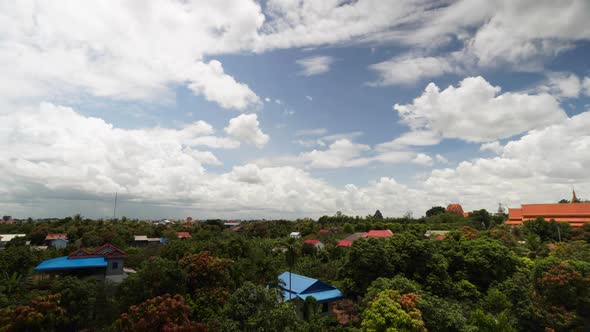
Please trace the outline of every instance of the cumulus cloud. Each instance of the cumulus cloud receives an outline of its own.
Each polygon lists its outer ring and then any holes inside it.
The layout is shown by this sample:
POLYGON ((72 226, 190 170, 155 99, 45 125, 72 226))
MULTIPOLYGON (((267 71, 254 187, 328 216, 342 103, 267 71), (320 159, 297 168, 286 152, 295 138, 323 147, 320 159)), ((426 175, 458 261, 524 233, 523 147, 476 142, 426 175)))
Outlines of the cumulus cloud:
POLYGON ((450 60, 442 57, 435 57, 429 56, 425 57, 421 56, 416 57, 412 56, 399 56, 386 61, 371 65, 369 68, 376 72, 379 76, 379 80, 368 85, 413 84, 423 79, 441 76, 447 73, 455 73, 460 71, 459 67, 451 62, 450 60))
POLYGON ((0 205, 3 209, 9 208, 16 215, 66 215, 72 213, 72 200, 78 200, 77 208, 85 207, 85 215, 102 217, 111 213, 111 196, 117 191, 123 206, 136 206, 134 214, 146 217, 160 216, 162 212, 198 209, 203 215, 227 217, 294 217, 304 215, 318 216, 340 210, 353 214, 365 214, 377 204, 389 203, 381 209, 393 215, 408 208, 410 199, 415 193, 389 177, 359 188, 353 186, 335 187, 295 167, 261 167, 251 164, 235 166, 228 173, 216 174, 207 172, 204 166, 219 163, 212 153, 191 148, 188 143, 197 136, 210 134, 212 129, 206 122, 197 122, 180 129, 150 128, 133 130, 118 128, 100 119, 84 116, 70 108, 44 103, 37 107, 0 115, 0 119, 4 125, 0 129, 0 189, 3 199, 0 205), (32 198, 40 209, 35 213, 21 203, 32 198), (109 207, 102 207, 107 199, 109 207))
POLYGON ((333 57, 327 56, 312 56, 314 57, 309 57, 297 60, 297 64, 301 66, 301 70, 300 74, 307 76, 313 76, 323 74, 329 71, 331 65, 334 61, 333 57))
POLYGON ((201 178, 205 173, 203 165, 220 165, 220 161, 210 151, 200 151, 186 146, 194 137, 211 132, 211 127, 202 121, 178 130, 158 128, 128 130, 116 128, 100 119, 82 116, 71 108, 42 103, 40 107, 2 115, 0 121, 5 124, 0 130, 2 179, 3 187, 9 186, 13 195, 37 195, 35 187, 43 188, 38 195, 51 190, 53 195, 59 196, 61 192, 81 192, 99 196, 115 192, 141 194, 147 192, 169 198, 169 190, 184 192, 192 190, 183 181, 188 177, 201 178))
POLYGON ((329 145, 327 150, 315 150, 302 154, 302 158, 310 163, 309 166, 313 168, 332 168, 349 167, 355 165, 355 159, 359 157, 364 152, 370 150, 369 146, 362 144, 354 143, 346 139, 340 139, 329 145))
POLYGON ((224 129, 227 134, 236 139, 243 142, 255 145, 259 148, 263 147, 269 140, 269 136, 263 133, 259 127, 259 122, 256 114, 242 114, 230 120, 228 126, 224 129))
POLYGON ((428 165, 426 166, 432 165, 433 161, 433 158, 423 153, 418 153, 414 159, 412 161, 417 164, 422 165, 428 165))
POLYGON ((590 77, 580 77, 574 73, 556 72, 551 72, 546 75, 547 77, 546 81, 537 88, 538 91, 547 92, 557 97, 564 98, 576 98, 582 95, 590 95, 590 77))
POLYGON ((521 93, 506 93, 500 94, 501 88, 490 84, 483 77, 468 77, 461 81, 458 87, 450 86, 442 91, 433 83, 429 84, 422 95, 414 99, 412 103, 404 105, 395 104, 394 108, 398 113, 402 122, 408 125, 414 130, 422 130, 433 131, 447 138, 457 138, 472 142, 485 142, 501 138, 506 138, 533 129, 564 121, 568 117, 560 107, 558 101, 551 95, 544 93, 534 95, 521 93))
POLYGON ((259 4, 251 1, 234 1, 230 4, 222 4, 216 1, 138 3, 132 4, 118 1, 84 4, 74 1, 38 3, 26 0, 0 3, 0 32, 0 66, 4 79, 13 83, 0 87, 0 95, 8 99, 27 99, 62 98, 88 94, 99 97, 156 101, 170 98, 172 85, 185 84, 195 93, 226 108, 241 110, 255 108, 260 101, 258 96, 245 84, 238 82, 224 71, 219 60, 203 61, 205 55, 238 50, 251 43, 264 20, 259 4))
POLYGON ((495 141, 491 142, 485 143, 480 146, 480 151, 490 151, 497 154, 501 154, 503 150, 504 147, 501 145, 499 141, 495 141))
POLYGON ((584 188, 590 185, 587 173, 590 162, 590 112, 585 112, 557 124, 551 125, 545 128, 531 131, 519 139, 507 143, 499 156, 491 158, 481 158, 460 163, 456 168, 433 170, 423 189, 437 197, 454 197, 467 204, 468 208, 482 208, 493 209, 497 202, 508 204, 556 202, 570 192, 572 184, 584 188))
POLYGON ((401 135, 397 138, 391 141, 383 143, 378 144, 376 147, 377 150, 382 151, 393 149, 402 149, 411 146, 424 146, 437 145, 442 139, 440 135, 432 131, 424 130, 417 131, 412 131, 405 133, 401 135))

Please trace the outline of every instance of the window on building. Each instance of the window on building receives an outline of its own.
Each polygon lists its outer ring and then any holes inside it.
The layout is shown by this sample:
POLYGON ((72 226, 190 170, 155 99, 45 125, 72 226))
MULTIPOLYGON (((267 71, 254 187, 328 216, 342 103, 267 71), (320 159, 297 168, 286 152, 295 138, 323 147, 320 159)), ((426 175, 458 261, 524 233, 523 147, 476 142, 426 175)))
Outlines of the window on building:
POLYGON ((118 269, 118 262, 113 262, 112 265, 112 269, 118 269))
POLYGON ((328 307, 329 309, 328 303, 323 303, 322 306, 322 313, 324 313, 328 312, 328 307))

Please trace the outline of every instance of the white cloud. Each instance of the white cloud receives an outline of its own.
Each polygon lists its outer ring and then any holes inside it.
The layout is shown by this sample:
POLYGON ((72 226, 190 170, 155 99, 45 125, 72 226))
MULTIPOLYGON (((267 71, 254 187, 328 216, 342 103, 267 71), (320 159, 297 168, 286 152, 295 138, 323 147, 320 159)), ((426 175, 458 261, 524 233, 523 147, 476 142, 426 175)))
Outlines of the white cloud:
POLYGON ((327 133, 327 129, 325 128, 316 128, 312 129, 306 129, 298 130, 295 132, 295 136, 317 136, 324 135, 327 133))
POLYGON ((473 142, 485 142, 501 138, 509 137, 533 129, 564 121, 567 117, 556 99, 547 93, 532 95, 520 93, 506 93, 500 94, 501 88, 493 86, 481 77, 469 77, 461 81, 458 87, 450 86, 442 91, 433 83, 429 84, 422 95, 414 99, 413 103, 404 105, 395 104, 394 109, 398 112, 402 122, 408 125, 414 130, 424 130, 433 131, 440 134, 446 138, 458 138, 473 142))
POLYGON ((445 58, 428 56, 427 57, 417 56, 399 56, 386 61, 371 65, 369 68, 376 72, 379 76, 379 80, 369 84, 372 85, 411 84, 415 83, 425 78, 429 78, 441 76, 447 73, 455 73, 461 71, 456 65, 452 64, 450 60, 445 58))
POLYGON ((433 161, 432 157, 431 157, 428 155, 422 153, 418 153, 414 159, 411 161, 413 162, 420 165, 424 165, 427 166, 432 165, 433 161))
POLYGON ((266 103, 271 102, 271 99, 267 97, 265 98, 265 102, 268 102, 266 103))
POLYGON ((587 188, 590 184, 587 171, 590 166, 590 112, 585 112, 557 124, 551 125, 543 129, 530 131, 520 139, 506 143, 500 156, 463 162, 453 169, 434 170, 423 188, 433 196, 446 197, 453 197, 471 209, 478 208, 494 209, 498 202, 516 206, 522 203, 541 203, 556 202, 570 193, 572 184, 580 188, 587 188))
POLYGON ((240 83, 224 72, 221 63, 215 60, 203 62, 204 55, 240 50, 253 42, 264 20, 260 7, 256 2, 238 0, 223 4, 216 1, 139 3, 133 4, 117 1, 84 4, 74 1, 37 3, 25 0, 0 4, 0 37, 3 41, 0 47, 0 69, 4 79, 13 83, 0 87, 0 97, 11 99, 29 99, 42 100, 46 98, 71 99, 73 95, 89 95, 101 97, 157 101, 170 99, 172 85, 185 84, 195 93, 226 108, 241 110, 258 107, 259 98, 247 85, 240 83))
POLYGON ((313 99, 311 96, 307 95, 305 97, 308 101, 312 101, 313 99))
POLYGON ((265 13, 269 18, 263 28, 263 32, 255 47, 259 51, 275 48, 286 48, 308 46, 316 46, 346 42, 395 28, 405 23, 414 22, 427 10, 422 4, 413 2, 364 0, 347 3, 338 0, 316 1, 312 0, 296 1, 271 0, 267 2, 265 13))
POLYGON ((205 173, 203 165, 221 165, 220 161, 210 152, 197 150, 187 146, 191 139, 211 132, 211 126, 201 121, 178 130, 158 128, 130 130, 116 128, 100 119, 82 116, 70 108, 43 103, 38 108, 24 109, 0 116, 0 121, 5 124, 0 131, 0 168, 5 170, 0 178, 1 187, 9 186, 11 195, 29 195, 35 197, 46 195, 58 196, 77 192, 99 196, 116 192, 141 196, 145 193, 152 193, 154 198, 159 195, 163 198, 171 196, 170 190, 180 193, 192 190, 184 181, 187 177, 201 178, 205 173))
POLYGON ((263 147, 269 140, 269 136, 263 133, 259 127, 259 122, 256 114, 242 114, 230 120, 228 126, 224 129, 226 133, 237 140, 255 145, 259 148, 263 147))
POLYGON ((313 168, 335 168, 355 166, 355 159, 359 157, 364 152, 370 150, 369 146, 362 144, 354 143, 346 139, 340 139, 329 145, 327 150, 314 150, 301 155, 302 159, 309 161, 309 166, 313 168))
POLYGON ((418 130, 420 131, 413 131, 407 132, 403 134, 399 137, 391 141, 379 144, 375 147, 379 151, 383 151, 393 149, 402 149, 409 146, 424 146, 437 145, 441 140, 441 136, 433 131, 418 130))
POLYGON ((296 61, 298 65, 300 65, 302 69, 300 73, 305 76, 313 76, 323 74, 329 71, 331 65, 334 61, 333 57, 327 56, 313 56, 311 57, 304 58, 296 61))
POLYGON ((480 146, 480 151, 490 151, 496 154, 501 154, 503 150, 504 147, 501 145, 499 141, 495 141, 491 142, 485 143, 480 146))
POLYGON ((537 90, 550 93, 558 97, 565 98, 576 98, 583 94, 590 95, 590 90, 585 87, 585 83, 589 78, 578 77, 577 74, 560 72, 552 72, 547 74, 547 80, 537 88, 537 90))
POLYGON ((440 154, 436 154, 435 158, 436 162, 443 164, 448 164, 449 162, 449 160, 447 158, 440 154))

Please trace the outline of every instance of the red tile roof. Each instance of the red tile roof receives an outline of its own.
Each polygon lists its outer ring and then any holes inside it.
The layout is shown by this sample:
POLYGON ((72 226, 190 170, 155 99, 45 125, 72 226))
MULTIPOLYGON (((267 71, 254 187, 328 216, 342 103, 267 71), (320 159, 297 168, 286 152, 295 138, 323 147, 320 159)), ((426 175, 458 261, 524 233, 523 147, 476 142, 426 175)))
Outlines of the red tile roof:
POLYGON ((319 233, 326 234, 330 232, 328 229, 321 229, 320 228, 319 233))
POLYGON ((347 240, 342 240, 338 242, 337 246, 340 247, 351 247, 353 243, 353 241, 347 240))
POLYGON ((384 238, 393 236, 394 234, 392 231, 388 230, 370 230, 366 235, 365 237, 370 238, 384 238))
POLYGON ((92 251, 86 249, 80 248, 73 252, 68 255, 68 259, 84 258, 95 257, 122 258, 129 256, 123 251, 123 250, 112 244, 108 243, 99 247, 92 251))
POLYGON ((448 212, 457 214, 461 216, 464 216, 464 212, 462 206, 459 204, 449 204, 447 207, 446 211, 448 212))
POLYGON ((441 234, 437 235, 432 239, 437 240, 444 240, 446 236, 447 235, 441 234))
POLYGON ((520 225, 524 221, 533 220, 540 216, 548 220, 552 219, 559 222, 569 222, 572 227, 581 227, 586 223, 590 223, 590 203, 568 203, 558 204, 523 204, 521 208, 509 208, 509 220, 505 223, 508 225, 520 225))
POLYGON ((320 241, 316 239, 307 239, 309 240, 305 240, 304 243, 306 244, 315 245, 319 243, 320 241))
POLYGON ((178 232, 178 238, 191 238, 191 236, 189 232, 178 232))
POLYGON ((49 235, 48 233, 45 239, 46 240, 50 240, 63 239, 67 239, 67 233, 50 233, 49 235))

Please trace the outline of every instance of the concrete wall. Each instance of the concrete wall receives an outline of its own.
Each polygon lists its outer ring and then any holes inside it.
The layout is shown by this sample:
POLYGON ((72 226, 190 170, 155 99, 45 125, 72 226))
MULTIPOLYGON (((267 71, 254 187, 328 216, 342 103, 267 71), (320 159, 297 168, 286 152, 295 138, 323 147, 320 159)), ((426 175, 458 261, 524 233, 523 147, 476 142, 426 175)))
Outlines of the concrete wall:
POLYGON ((124 274, 123 268, 124 264, 124 259, 122 258, 108 258, 107 261, 108 265, 106 271, 106 276, 120 275, 124 274))

